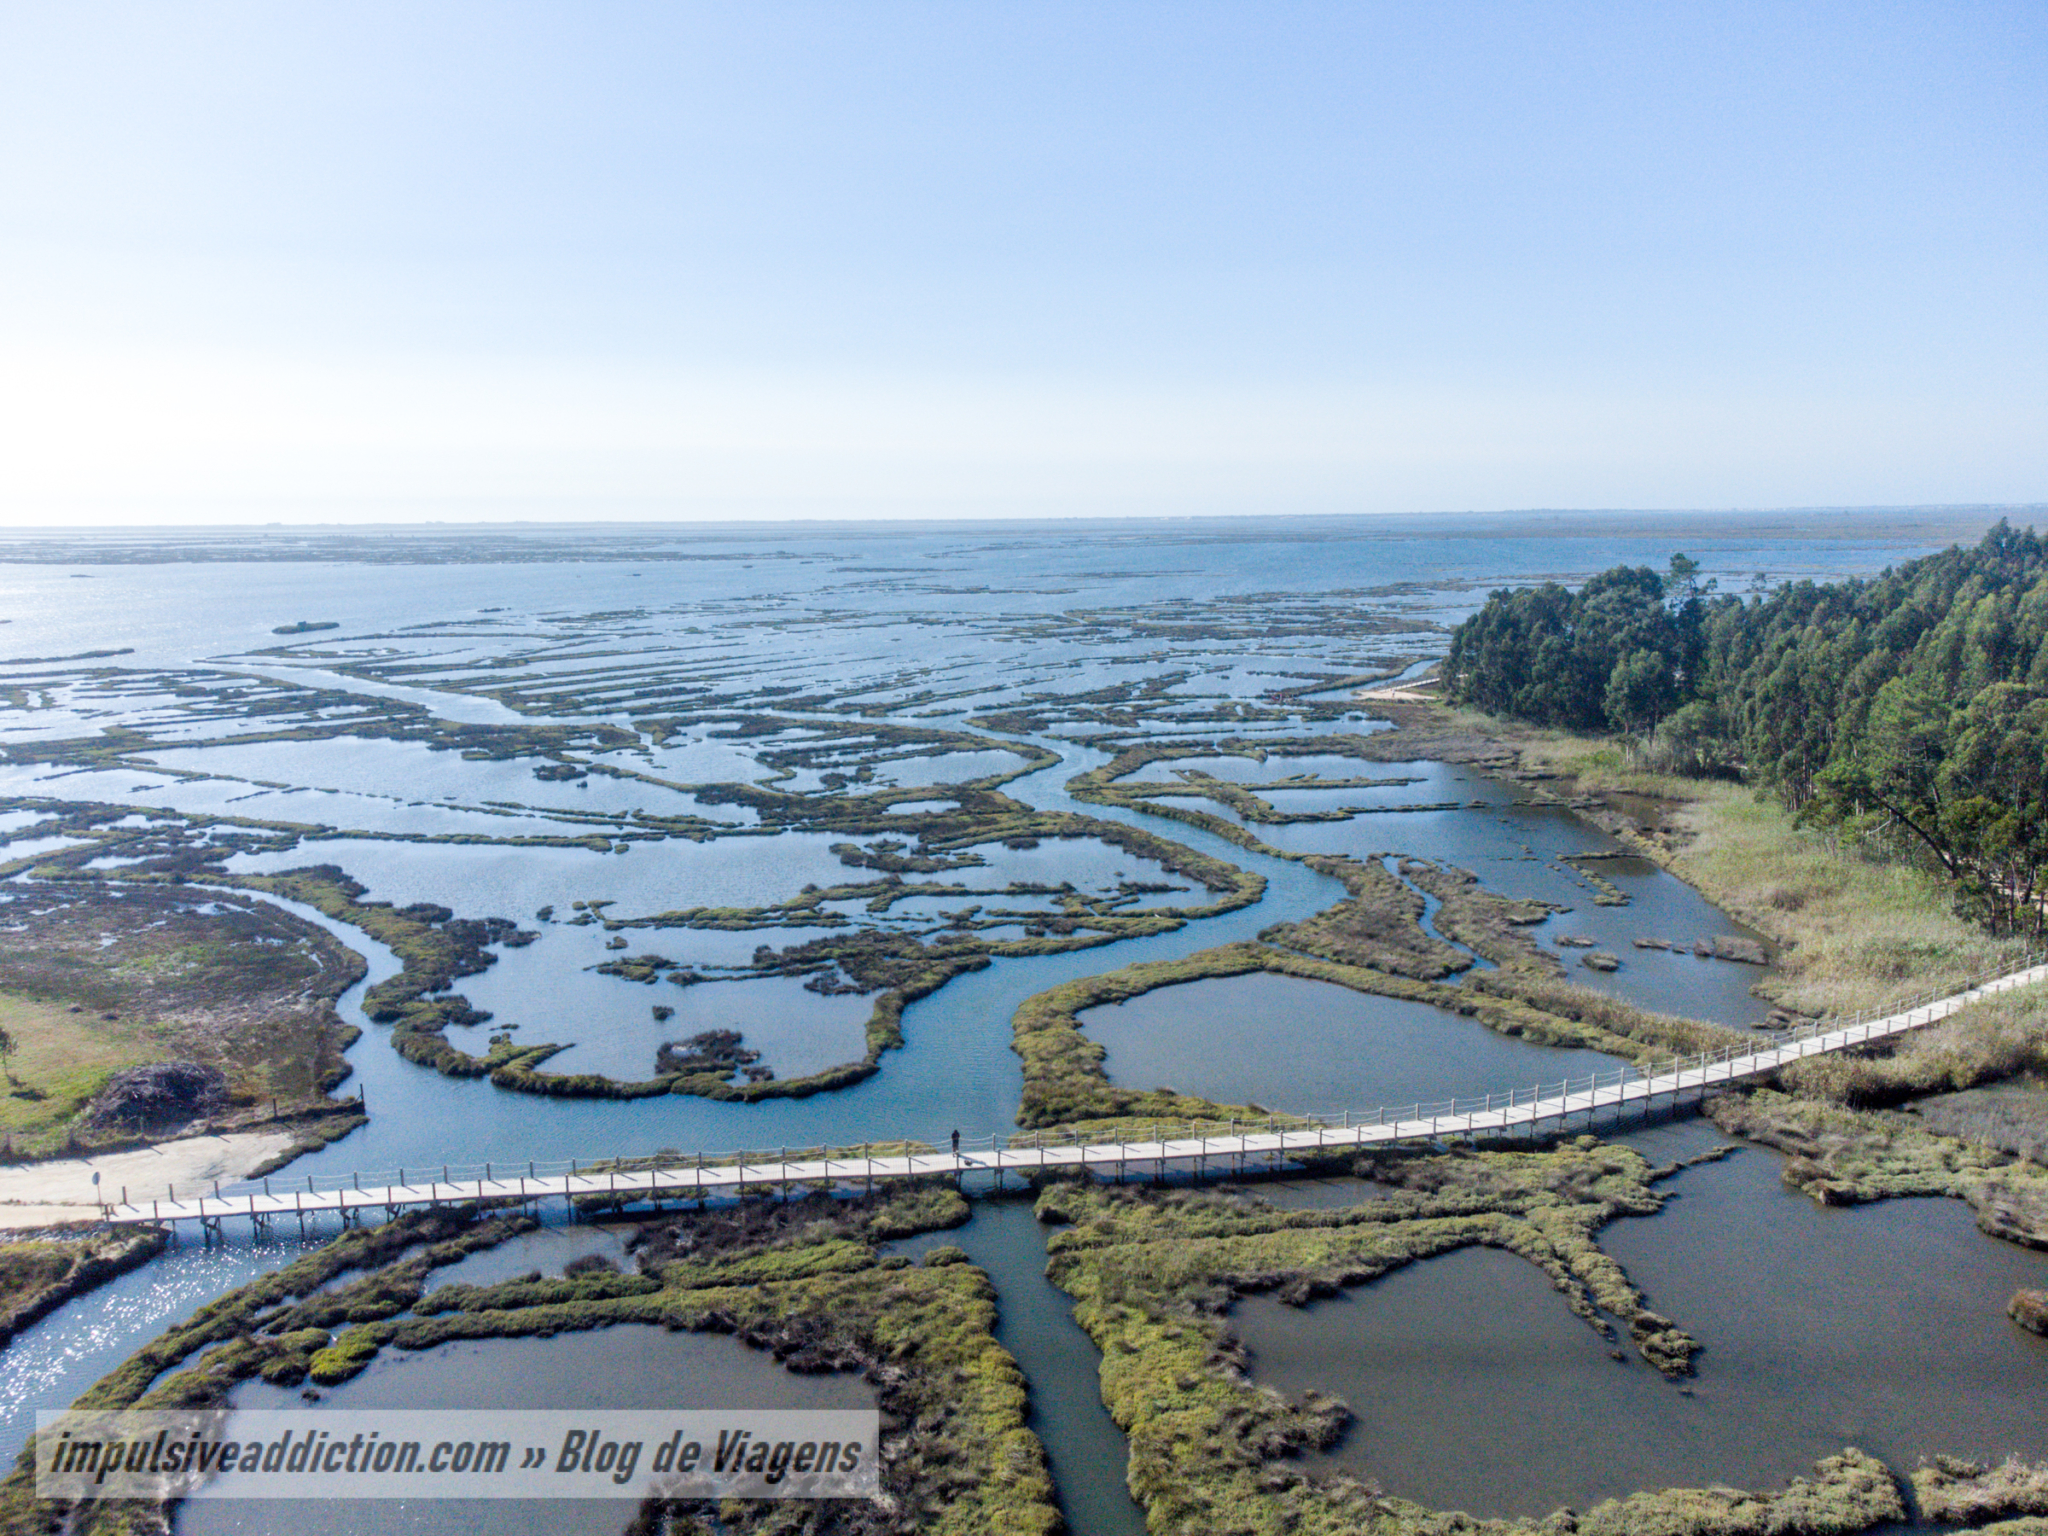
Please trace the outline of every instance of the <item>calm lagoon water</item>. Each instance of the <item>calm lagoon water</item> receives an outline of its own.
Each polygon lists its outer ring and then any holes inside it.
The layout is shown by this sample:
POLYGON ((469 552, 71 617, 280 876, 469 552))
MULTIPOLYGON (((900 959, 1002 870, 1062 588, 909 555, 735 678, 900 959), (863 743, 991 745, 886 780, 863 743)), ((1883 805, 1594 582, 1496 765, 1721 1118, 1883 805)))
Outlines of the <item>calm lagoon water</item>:
POLYGON ((425 900, 455 907, 459 915, 506 916, 526 926, 542 906, 555 906, 566 919, 575 900, 610 900, 607 916, 628 920, 687 908, 762 905, 796 894, 806 884, 840 883, 852 874, 830 850, 845 838, 824 833, 792 832, 771 837, 741 836, 700 844, 678 839, 624 846, 624 851, 598 852, 578 847, 520 847, 355 840, 312 840, 289 852, 237 855, 227 864, 231 873, 267 873, 319 863, 338 863, 369 889, 365 900, 386 900, 402 906, 425 900))
MULTIPOLYGON (((2003 1309, 2015 1288, 2048 1286, 2048 1258, 1982 1235, 1962 1202, 1915 1199, 1833 1210, 1784 1188, 1778 1155, 1755 1148, 1679 1173, 1664 1212, 1609 1225, 1598 1239, 1645 1292, 1647 1303, 1705 1343, 1695 1379, 1673 1384, 1626 1349, 1626 1360, 1564 1308, 1543 1272, 1503 1250, 1463 1250, 1407 1267, 1341 1296, 1294 1309, 1263 1297, 1238 1302, 1233 1322, 1251 1352, 1253 1379, 1291 1394, 1314 1387, 1341 1395, 1358 1416, 1337 1449, 1308 1463, 1347 1470, 1425 1504, 1486 1515, 1538 1514, 1640 1489, 1679 1485, 1776 1486, 1850 1444, 1906 1470, 1934 1451, 1986 1460, 2048 1455, 2039 1391, 2048 1343, 2009 1322, 2003 1309)), ((1712 1127, 1690 1121, 1629 1136, 1656 1162, 1716 1144, 1712 1127)))
POLYGON ((1113 1083, 1136 1089, 1166 1088, 1223 1102, 1250 1102, 1273 1111, 1326 1114, 1348 1109, 1366 1111, 1505 1090, 1612 1071, 1620 1063, 1598 1052, 1549 1048, 1499 1034, 1476 1021, 1436 1008, 1290 976, 1254 974, 1190 982, 1082 1013, 1082 1024, 1108 1051, 1105 1066, 1113 1083))
MULTIPOLYGON (((482 1403, 506 1409, 818 1409, 875 1407, 875 1396, 856 1375, 794 1375, 732 1337, 672 1332, 642 1325, 621 1325, 585 1333, 447 1344, 414 1354, 387 1350, 360 1377, 324 1392, 318 1405, 302 1403, 298 1390, 246 1382, 231 1395, 230 1406, 244 1409, 303 1410, 312 1429, 325 1409, 463 1409, 482 1403)), ((280 1501, 223 1499, 189 1501, 180 1511, 177 1528, 185 1536, 270 1536, 285 1531, 339 1535, 386 1532, 442 1536, 522 1536, 541 1531, 620 1531, 634 1518, 633 1501, 280 1501)))
MULTIPOLYGON (((372 1123, 294 1167, 328 1174, 465 1162, 805 1144, 1008 1129, 1019 1097, 1008 1022, 1018 1002, 1046 987, 1134 961, 1173 959, 1318 910, 1343 896, 1337 882, 1161 818, 1075 803, 1064 784, 1107 758, 1090 740, 1132 733, 1191 740, 1189 755, 1137 776, 1164 783, 1178 765, 1270 788, 1298 774, 1414 780, 1360 789, 1271 788, 1276 806, 1357 809, 1350 820, 1259 828, 1280 849, 1425 856, 1470 868, 1495 889, 1572 906, 1536 933, 1588 936, 1624 960, 1614 975, 1571 974, 1641 1004, 1741 1024, 1761 1017, 1751 968, 1633 949, 1633 937, 1706 938, 1734 927, 1685 886, 1647 865, 1597 864, 1630 902, 1606 908, 1560 854, 1615 851, 1586 823, 1462 767, 1362 764, 1332 753, 1251 763, 1203 750, 1202 739, 1376 728, 1367 720, 1248 719, 1279 689, 1416 664, 1491 587, 1691 554, 1726 584, 1871 572, 1946 542, 1942 535, 1838 536, 1738 520, 1673 528, 1311 519, 1074 527, 652 530, 626 535, 493 534, 495 558, 471 564, 372 542, 350 560, 302 560, 224 559, 200 538, 146 563, 121 563, 118 540, 80 543, 66 565, 0 564, 0 617, 8 618, 0 745, 138 729, 162 744, 130 765, 82 771, 0 762, 0 793, 334 826, 357 834, 234 859, 237 871, 338 862, 380 898, 537 925, 540 907, 611 899, 613 917, 769 901, 855 878, 824 832, 622 843, 642 811, 752 828, 755 811, 628 779, 535 780, 535 760, 485 761, 363 732, 365 710, 393 706, 424 723, 613 725, 638 739, 601 760, 681 784, 772 781, 804 793, 871 756, 874 785, 935 785, 1016 766, 1007 751, 892 757, 893 747, 840 739, 827 761, 780 778, 760 757, 858 721, 979 734, 1057 751, 1061 761, 1006 786, 1021 803, 1139 825, 1266 877, 1256 906, 1094 951, 999 961, 905 1010, 905 1044, 875 1077, 839 1093, 745 1106, 671 1096, 628 1103, 540 1100, 410 1067, 373 1023, 350 1054, 372 1123), (604 835, 625 852, 405 841, 450 836, 604 835), (323 741, 256 742, 258 727, 329 732, 323 741), (303 617, 338 627, 299 637, 271 632, 303 617), (1167 709, 1129 713, 1165 677, 1167 709), (765 715, 796 722, 774 734, 745 732, 765 715), (113 650, 72 666, 35 660, 113 650)), ((1411 1453, 1380 1429, 1358 1435, 1380 1476, 1478 1507, 1544 1508, 1721 1454, 1693 1420, 1726 1401, 1744 1335, 1722 1300, 1779 1283, 1791 1232, 1818 1245, 1797 1267, 1848 1308, 1877 1303, 1859 1277, 1922 1252, 2011 1254, 1908 1208, 1812 1214, 1768 1186, 1731 1188, 1717 1225, 1712 1189, 1770 1161, 1755 1153, 1685 1175, 1672 1212, 1609 1234, 1661 1306, 1711 1343, 1695 1398, 1606 1359, 1538 1284, 1527 1309, 1490 1254, 1435 1261, 1382 1287, 1414 1298, 1412 1324, 1373 1325, 1394 1355, 1360 1357, 1358 1382, 1398 1380, 1399 1350, 1498 1336, 1491 1383, 1504 1436, 1544 1419, 1523 1410, 1559 1383, 1601 1425, 1663 1403, 1659 1449, 1548 1464, 1528 1446, 1471 1499, 1440 1477, 1468 1439, 1451 1411, 1417 1416, 1411 1453)), ((1346 1108, 1553 1080, 1589 1064, 1423 1009, 1260 977, 1190 985, 1090 1015, 1115 1079, 1288 1108, 1346 1108)), ((732 1025, 784 1075, 857 1056, 869 998, 821 998, 790 982, 645 987, 599 975, 604 931, 557 924, 459 989, 532 1039, 575 1037, 558 1067, 644 1075, 657 1040, 732 1025)), ((1035 1411, 1080 1536, 1137 1530, 1121 1481, 1122 1442, 1093 1398, 1092 1351, 1043 1277, 1043 1240, 1024 1206, 991 1203, 959 1237, 1000 1286, 1003 1336, 1033 1375, 1035 1411)), ((736 1345, 622 1330, 383 1363, 340 1394, 619 1393, 782 1390, 790 1379, 736 1345)), ((172 1319, 297 1251, 238 1239, 211 1251, 189 1245, 49 1317, 10 1346, 0 1378, 0 1434, 17 1446, 33 1408, 65 1403, 172 1319)), ((1997 1441, 1996 1414, 1915 1420, 1807 1391, 1801 1370, 1865 1371, 1813 1322, 1753 1359, 1757 1393, 1727 1414, 1775 1412, 1799 1454, 1868 1423, 1872 1448, 1997 1441)), ((1049 839, 1030 851, 990 846, 962 884, 1155 881, 1156 868, 1092 840, 1049 839)), ((816 930, 629 932, 627 951, 724 966, 816 930)), ((558 1264, 553 1234, 473 1264, 558 1264)), ((1283 1318, 1380 1315, 1375 1293, 1283 1318)), ((334 929, 386 976, 395 959, 351 930, 334 929)), ((181 1528, 233 1528, 221 1504, 181 1528)), ((1280 1380, 1286 1356, 1275 1333, 1261 1354, 1280 1380)))

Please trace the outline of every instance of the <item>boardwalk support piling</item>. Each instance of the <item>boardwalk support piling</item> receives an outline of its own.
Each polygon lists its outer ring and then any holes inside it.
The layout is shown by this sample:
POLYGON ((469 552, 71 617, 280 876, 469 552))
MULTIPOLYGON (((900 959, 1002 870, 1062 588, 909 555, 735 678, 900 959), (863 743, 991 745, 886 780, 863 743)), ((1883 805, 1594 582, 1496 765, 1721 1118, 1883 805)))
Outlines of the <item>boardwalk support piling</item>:
MULTIPOLYGON (((1745 1040, 1728 1048, 1536 1087, 1525 1102, 1517 1090, 1358 1115, 1346 1109, 1339 1137, 1335 1121, 1307 1116, 1283 1129, 1274 1115, 1265 1124, 1229 1122, 1228 1135, 1213 1137, 1193 1125, 1119 1125, 1092 1144, 1060 1130, 1060 1164, 1093 1178, 1098 1169, 1126 1182, 1131 1161, 1151 1162, 1162 1184, 1174 1159, 1195 1162, 1197 1176, 1209 1176, 1212 1139, 1223 1156, 1218 1172, 1246 1175, 1250 1152, 1263 1153, 1269 1168, 1282 1167, 1297 1150, 1388 1147, 1406 1143, 1523 1138, 1530 1147, 1554 1143, 1577 1126, 1582 1112, 1586 1128, 1653 1114, 1658 1098, 1676 1113, 1738 1082, 1767 1077, 1787 1064, 1934 1024, 1980 998, 2048 980, 2048 964, 2037 958, 2021 970, 1943 999, 1916 998, 1911 1007, 1879 1018, 1826 1021, 1769 1042, 1745 1040)), ((414 1187, 401 1167, 396 1186, 364 1189, 359 1173, 321 1193, 312 1175, 287 1207, 268 1177, 233 1198, 214 1193, 180 1203, 173 1184, 145 1210, 129 1203, 127 1189, 104 1217, 111 1223, 157 1222, 176 1235, 183 1220, 197 1221, 206 1240, 218 1235, 225 1215, 246 1215, 260 1233, 288 1208, 301 1220, 335 1210, 344 1226, 357 1225, 363 1208, 380 1204, 389 1217, 408 1207, 484 1198, 495 1168, 486 1162, 483 1181, 454 1182, 445 1163, 440 1182, 414 1187)), ((704 1153, 697 1152, 690 1191, 704 1209, 712 1190, 793 1196, 798 1166, 830 1192, 836 1175, 826 1148, 806 1149, 797 1163, 785 1146, 775 1162, 738 1154, 707 1175, 704 1153), (748 1169, 760 1170, 750 1187, 748 1169)), ((605 1184, 576 1188, 581 1162, 571 1161, 569 1176, 541 1179, 532 1159, 517 1196, 527 1201, 561 1195, 573 1210, 576 1197, 603 1189, 613 1206, 643 1195, 658 1208, 665 1192, 685 1193, 679 1167, 644 1158, 645 1184, 632 1169, 621 1187, 618 1158, 605 1169, 605 1184)), ((871 1199, 880 1180, 927 1178, 949 1167, 964 1189, 965 1157, 927 1159, 903 1150, 878 1159, 871 1141, 861 1143, 860 1182, 871 1199)), ((1028 1144, 991 1135, 986 1166, 998 1191, 1010 1166, 1041 1177, 1053 1166, 1047 1135, 1035 1130, 1028 1144)))

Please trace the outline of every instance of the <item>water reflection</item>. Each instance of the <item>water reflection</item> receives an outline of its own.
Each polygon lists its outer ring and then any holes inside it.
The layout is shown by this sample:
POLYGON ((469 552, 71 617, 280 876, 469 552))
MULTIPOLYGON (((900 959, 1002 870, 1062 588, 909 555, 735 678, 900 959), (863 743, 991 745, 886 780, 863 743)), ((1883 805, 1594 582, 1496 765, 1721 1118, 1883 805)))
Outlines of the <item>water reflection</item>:
POLYGON ((1107 1048, 1106 1069, 1113 1083, 1140 1090, 1164 1087, 1222 1102, 1252 1102, 1268 1109, 1306 1113, 1405 1107, 1421 1101, 1500 1091, 1614 1070, 1618 1062, 1602 1053, 1537 1046, 1445 1010, 1296 977, 1258 973, 1183 983, 1080 1014, 1085 1030, 1107 1048))
POLYGON ((923 1234, 893 1251, 918 1252, 943 1243, 957 1244, 990 1275, 998 1291, 997 1341, 1017 1359, 1029 1382, 1032 1428, 1046 1448, 1063 1515, 1073 1536, 1144 1536, 1145 1518, 1126 1487, 1127 1441, 1101 1402, 1098 1351, 1072 1315, 1073 1300, 1045 1279, 1046 1229, 1037 1224, 1030 1199, 976 1201, 971 1222, 948 1233, 923 1234))
MULTIPOLYGON (((1240 1301, 1233 1313, 1260 1382, 1293 1394, 1313 1386, 1343 1395, 1359 1417, 1337 1449, 1311 1464, 1343 1467, 1430 1507, 1528 1515, 1648 1488, 1716 1483, 1765 1488, 1806 1472, 1815 1459, 1854 1444, 1903 1471, 1937 1451, 1985 1460, 2048 1454, 2038 1395, 2048 1342, 2015 1328, 2002 1311, 2014 1288, 2048 1284, 2048 1259, 1981 1235, 1961 1202, 1917 1199, 1843 1210, 1825 1208, 1783 1189, 1776 1155, 1750 1148, 1725 1161, 1685 1170, 1664 1213, 1610 1225, 1600 1240, 1645 1291, 1649 1303, 1706 1343, 1694 1382, 1669 1384, 1631 1353, 1615 1361, 1608 1344, 1565 1310, 1540 1271, 1503 1251, 1465 1250, 1408 1267, 1342 1296, 1295 1310, 1263 1297, 1240 1301)), ((1713 1143, 1712 1130, 1692 1121, 1635 1137, 1652 1156, 1713 1143)))
POLYGON ((12 1458, 33 1430, 36 1411, 64 1409, 96 1381, 116 1369, 145 1342, 227 1292, 289 1262, 326 1237, 303 1243, 280 1232, 274 1237, 206 1247, 190 1241, 179 1243, 140 1269, 126 1273, 72 1301, 16 1336, 5 1348, 0 1379, 0 1455, 12 1458))
MULTIPOLYGON (((298 1390, 246 1382, 232 1394, 231 1406, 267 1410, 301 1409, 315 1428, 323 1409, 761 1409, 874 1408, 874 1392, 851 1375, 795 1375, 729 1336, 676 1333, 642 1325, 620 1325, 587 1333, 449 1344, 416 1354, 389 1350, 358 1378, 331 1390, 316 1405, 302 1402, 298 1390)), ((538 1531, 622 1531, 637 1507, 632 1501, 322 1501, 193 1500, 182 1507, 176 1528, 187 1536, 271 1536, 284 1531, 320 1536, 389 1532, 434 1536, 525 1536, 538 1531)))

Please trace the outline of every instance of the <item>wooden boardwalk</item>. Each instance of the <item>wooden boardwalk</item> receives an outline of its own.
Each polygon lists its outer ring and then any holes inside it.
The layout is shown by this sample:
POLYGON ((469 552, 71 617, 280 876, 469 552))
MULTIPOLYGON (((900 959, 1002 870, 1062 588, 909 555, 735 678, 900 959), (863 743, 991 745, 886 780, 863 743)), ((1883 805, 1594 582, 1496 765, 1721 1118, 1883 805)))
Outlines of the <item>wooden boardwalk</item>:
POLYGON ((261 1226, 280 1220, 336 1216, 345 1224, 414 1207, 486 1201, 577 1201, 627 1204, 693 1201, 804 1188, 862 1186, 925 1177, 987 1177, 999 1188, 1007 1176, 1071 1170, 1122 1178, 1130 1169, 1162 1176, 1171 1164, 1199 1173, 1242 1170, 1252 1160, 1273 1167, 1303 1153, 1457 1139, 1494 1141, 1562 1134, 1577 1120, 1649 1110, 1659 1099, 1677 1103, 1818 1056, 1931 1025, 1984 998, 2048 980, 2048 964, 2038 962, 1945 997, 1930 997, 1883 1017, 1821 1022, 1804 1030, 1642 1069, 1629 1067, 1581 1080, 1395 1110, 1321 1117, 1277 1116, 1250 1124, 1134 1125, 1120 1140, 1083 1143, 1052 1132, 976 1138, 953 1150, 897 1141, 856 1149, 791 1149, 706 1156, 629 1169, 565 1164, 403 1170, 366 1183, 362 1175, 307 1179, 303 1187, 251 1186, 128 1200, 104 1208, 107 1221, 126 1224, 196 1222, 211 1232, 227 1219, 248 1219, 261 1226))

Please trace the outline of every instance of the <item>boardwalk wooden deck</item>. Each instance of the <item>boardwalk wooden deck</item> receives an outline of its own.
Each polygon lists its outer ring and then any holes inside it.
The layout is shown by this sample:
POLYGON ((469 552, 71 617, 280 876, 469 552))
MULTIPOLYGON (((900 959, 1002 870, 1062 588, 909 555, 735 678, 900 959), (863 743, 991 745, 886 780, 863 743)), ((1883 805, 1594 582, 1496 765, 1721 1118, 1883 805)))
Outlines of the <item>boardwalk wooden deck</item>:
POLYGON ((197 1222, 211 1231, 230 1218, 266 1223, 331 1215, 348 1223, 413 1207, 488 1201, 698 1201, 748 1192, 854 1186, 935 1176, 1004 1178, 1064 1170, 1122 1176, 1131 1169, 1242 1169, 1250 1160, 1276 1164, 1302 1153, 1452 1139, 1495 1140, 1556 1134, 1582 1116, 1590 1127, 1602 1114, 1622 1115, 1768 1074, 1792 1063, 1926 1027, 1981 999, 2048 980, 2048 964, 2036 964, 1879 1018, 1829 1021, 1746 1048, 1679 1059, 1647 1070, 1628 1068, 1583 1080, 1359 1116, 1277 1117, 1259 1125, 1145 1126, 1116 1141, 1082 1143, 1039 1134, 978 1138, 960 1150, 761 1152, 702 1157, 652 1167, 587 1169, 577 1163, 502 1171, 492 1166, 411 1179, 406 1171, 366 1186, 361 1175, 307 1181, 304 1188, 245 1187, 127 1201, 107 1207, 105 1217, 116 1224, 197 1222))

